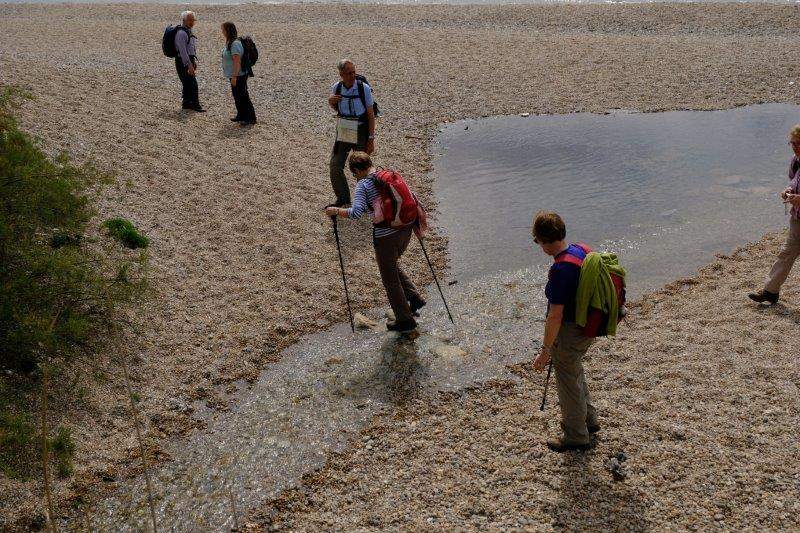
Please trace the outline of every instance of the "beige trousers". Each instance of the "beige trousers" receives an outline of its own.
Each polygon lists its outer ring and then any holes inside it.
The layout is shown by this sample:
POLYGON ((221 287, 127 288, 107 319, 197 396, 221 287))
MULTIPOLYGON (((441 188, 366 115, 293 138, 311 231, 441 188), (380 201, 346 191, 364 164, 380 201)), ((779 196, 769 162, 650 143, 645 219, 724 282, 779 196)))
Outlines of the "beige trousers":
POLYGON ((590 441, 587 425, 597 425, 597 420, 596 410, 592 404, 585 378, 582 362, 584 356, 594 340, 583 336, 581 328, 574 323, 564 322, 561 327, 551 354, 556 375, 557 389, 562 416, 561 423, 565 442, 579 444, 586 444, 590 441))
POLYGON ((789 231, 787 239, 780 252, 766 280, 765 289, 772 293, 779 293, 781 287, 787 278, 795 261, 800 254, 800 220, 794 218, 790 218, 789 231))

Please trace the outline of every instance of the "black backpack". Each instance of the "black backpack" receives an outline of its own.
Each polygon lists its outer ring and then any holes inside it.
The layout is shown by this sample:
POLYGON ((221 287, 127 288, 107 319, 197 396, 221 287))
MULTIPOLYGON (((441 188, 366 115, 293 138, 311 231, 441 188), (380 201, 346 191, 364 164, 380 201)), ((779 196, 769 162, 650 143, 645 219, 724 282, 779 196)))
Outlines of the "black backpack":
POLYGON ((252 75, 252 66, 255 65, 259 58, 257 47, 251 36, 244 36, 239 39, 243 47, 244 51, 241 60, 241 69, 252 75))
MULTIPOLYGON (((372 93, 372 87, 363 75, 357 74, 356 77, 356 84, 359 97, 365 109, 366 109, 366 102, 364 84, 368 84, 372 93)), ((374 93, 373 95, 373 110, 376 118, 380 116, 380 113, 377 101, 374 98, 374 93)), ((335 90, 335 95, 340 96, 341 94, 343 85, 341 81, 337 83, 335 90)))
POLYGON ((162 50, 165 56, 170 58, 174 58, 178 56, 178 51, 175 45, 175 40, 178 30, 182 30, 186 31, 190 38, 194 37, 186 28, 181 25, 174 26, 172 25, 168 25, 164 32, 162 40, 162 50))

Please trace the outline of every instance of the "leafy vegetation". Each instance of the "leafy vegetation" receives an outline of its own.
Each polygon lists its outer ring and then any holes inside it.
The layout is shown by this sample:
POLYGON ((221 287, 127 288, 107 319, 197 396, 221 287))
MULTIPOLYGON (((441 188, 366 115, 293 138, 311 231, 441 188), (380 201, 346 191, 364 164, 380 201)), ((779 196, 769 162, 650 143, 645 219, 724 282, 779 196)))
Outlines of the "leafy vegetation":
MULTIPOLYGON (((0 473, 12 478, 27 479, 38 475, 41 471, 41 434, 36 427, 31 415, 21 411, 16 403, 20 391, 16 390, 0 380, 0 473)), ((68 428, 59 427, 54 437, 48 439, 48 446, 59 477, 68 477, 73 471, 72 461, 75 451, 75 443, 68 428)))
MULTIPOLYGON (((19 129, 14 112, 23 95, 16 91, 0 89, 0 472, 8 477, 28 478, 41 471, 41 432, 29 411, 36 408, 41 387, 35 386, 45 363, 57 377, 76 358, 91 360, 113 330, 124 327, 119 311, 139 297, 146 288, 146 248, 149 240, 124 219, 112 219, 105 224, 108 235, 91 225, 95 217, 94 201, 104 185, 113 182, 113 176, 88 163, 76 165, 64 154, 53 157, 43 151, 38 141, 19 129)), ((60 427, 47 435, 51 456, 60 477, 72 474, 75 444, 68 428, 60 427)), ((53 397, 54 405, 65 399, 53 397)))
POLYGON ((141 248, 146 248, 149 244, 149 239, 137 231, 130 221, 120 218, 114 218, 108 220, 103 223, 103 227, 107 229, 110 236, 114 238, 128 248, 132 249, 141 248))
MULTIPOLYGON (((113 178, 90 164, 76 165, 65 155, 49 158, 31 137, 19 129, 11 112, 15 98, 7 91, 0 99, 0 347, 0 368, 26 373, 33 372, 43 358, 66 360, 79 353, 91 353, 93 345, 115 324, 115 312, 119 306, 131 301, 144 287, 143 269, 146 257, 143 253, 133 256, 110 240, 89 235, 90 223, 95 214, 93 207, 94 195, 113 178)), ((114 219, 108 226, 112 235, 128 247, 142 248, 148 241, 128 221, 114 219)))

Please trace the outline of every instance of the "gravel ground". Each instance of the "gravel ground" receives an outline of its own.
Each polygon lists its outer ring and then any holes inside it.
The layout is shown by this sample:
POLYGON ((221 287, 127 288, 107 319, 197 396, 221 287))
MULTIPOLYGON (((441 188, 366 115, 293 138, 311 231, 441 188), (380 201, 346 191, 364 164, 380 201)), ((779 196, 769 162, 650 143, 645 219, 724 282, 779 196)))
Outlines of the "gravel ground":
MULTIPOLYGON (((205 424, 199 416, 169 406, 198 400, 224 409, 232 382, 256 379, 261 370, 304 333, 322 330, 343 319, 336 259, 328 225, 317 210, 331 199, 326 168, 333 126, 323 100, 340 56, 349 54, 374 83, 385 115, 378 127, 379 162, 402 170, 434 208, 428 140, 441 122, 476 116, 524 112, 551 113, 627 108, 644 110, 721 108, 765 101, 797 101, 798 53, 796 7, 761 5, 543 6, 199 6, 200 95, 209 112, 200 116, 179 112, 179 89, 171 63, 157 47, 165 22, 176 19, 179 7, 143 5, 1 5, 0 10, 0 83, 21 85, 36 97, 22 109, 21 123, 52 152, 65 150, 81 161, 89 158, 119 171, 119 184, 105 192, 100 214, 130 217, 152 240, 151 259, 154 296, 137 314, 138 330, 126 338, 121 351, 134 359, 133 373, 145 417, 149 450, 165 459, 165 444, 205 424), (261 43, 262 56, 251 89, 261 124, 246 132, 227 122, 234 105, 219 72, 219 22, 232 19, 261 43), (358 34, 357 47, 342 37, 358 34)), ((79 496, 90 501, 136 474, 136 454, 119 374, 103 357, 82 371, 92 376, 103 370, 106 380, 87 380, 82 398, 59 394, 61 410, 52 414, 51 424, 69 424, 79 444, 75 477, 57 483, 58 502, 79 496)), ((364 309, 380 304, 383 297, 369 248, 367 225, 349 225, 342 233, 357 307, 364 309)), ((37 484, 0 478, 0 526, 21 528, 40 517, 37 484)), ((439 264, 445 264, 445 242, 441 238, 429 245, 439 264)), ((414 276, 426 279, 420 255, 411 253, 414 276)))
MULTIPOLYGON (((237 394, 229 411, 207 413, 205 430, 163 446, 170 457, 155 473, 154 489, 159 527, 171 531, 222 530, 234 524, 229 497, 235 498, 240 520, 278 495, 279 491, 294 486, 305 473, 323 467, 330 451, 343 451, 375 416, 387 415, 414 400, 432 401, 440 391, 453 392, 499 376, 512 377, 506 366, 524 361, 538 343, 530 334, 541 327, 541 314, 526 311, 544 308, 540 282, 544 273, 525 272, 482 279, 447 290, 447 299, 455 314, 455 327, 450 323, 437 295, 425 306, 420 337, 413 339, 387 332, 380 322, 382 311, 372 311, 372 327, 359 328, 353 336, 348 323, 304 338, 280 354, 280 361, 270 365, 251 389, 237 394)), ((139 531, 147 528, 148 514, 145 481, 142 476, 120 486, 113 496, 92 507, 93 527, 106 531, 139 531)), ((83 526, 73 517, 61 525, 79 529, 83 526)))
MULTIPOLYGON (((439 397, 438 401, 413 401, 363 432, 363 440, 344 453, 333 455, 324 469, 305 477, 303 485, 285 493, 265 508, 250 525, 251 529, 270 528, 302 531, 437 530, 555 530, 672 531, 676 530, 795 531, 800 527, 800 472, 796 459, 800 451, 795 432, 800 420, 800 371, 795 350, 790 349, 800 318, 800 291, 792 282, 784 292, 785 303, 766 309, 750 304, 742 287, 752 285, 753 273, 767 271, 781 237, 771 236, 701 270, 699 277, 679 281, 641 301, 617 338, 596 343, 591 350, 586 373, 603 428, 591 452, 558 455, 548 451, 538 409, 543 379, 525 363, 513 367, 524 379, 521 384, 503 381, 439 397)), ((553 389, 544 420, 557 435, 558 410, 553 389)))

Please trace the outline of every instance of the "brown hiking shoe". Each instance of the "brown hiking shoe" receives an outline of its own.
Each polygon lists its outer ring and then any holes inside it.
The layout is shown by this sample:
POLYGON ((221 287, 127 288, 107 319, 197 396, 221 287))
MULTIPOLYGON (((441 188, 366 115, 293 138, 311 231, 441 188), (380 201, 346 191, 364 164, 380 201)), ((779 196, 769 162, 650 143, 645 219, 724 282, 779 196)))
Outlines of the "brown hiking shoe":
POLYGON ((599 424, 593 424, 591 425, 587 425, 587 429, 589 434, 594 434, 600 431, 601 427, 599 424))
POLYGON ((590 448, 591 445, 588 443, 584 444, 576 443, 570 443, 565 441, 561 438, 556 438, 552 439, 548 439, 547 444, 548 448, 555 452, 562 453, 568 451, 584 451, 590 448))
POLYGON ((758 303, 765 303, 774 304, 778 302, 779 297, 779 293, 772 293, 766 290, 762 290, 757 292, 748 294, 748 297, 752 300, 758 303))

